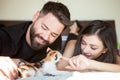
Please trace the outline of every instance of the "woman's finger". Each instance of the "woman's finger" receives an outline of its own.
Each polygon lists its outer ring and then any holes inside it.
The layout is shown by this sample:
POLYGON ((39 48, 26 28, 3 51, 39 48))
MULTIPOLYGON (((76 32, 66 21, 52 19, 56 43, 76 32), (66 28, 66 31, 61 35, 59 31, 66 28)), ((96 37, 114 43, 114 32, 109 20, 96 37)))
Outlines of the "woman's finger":
POLYGON ((69 64, 73 70, 74 68, 75 70, 76 66, 75 62, 76 62, 74 57, 70 59, 69 60, 69 64))

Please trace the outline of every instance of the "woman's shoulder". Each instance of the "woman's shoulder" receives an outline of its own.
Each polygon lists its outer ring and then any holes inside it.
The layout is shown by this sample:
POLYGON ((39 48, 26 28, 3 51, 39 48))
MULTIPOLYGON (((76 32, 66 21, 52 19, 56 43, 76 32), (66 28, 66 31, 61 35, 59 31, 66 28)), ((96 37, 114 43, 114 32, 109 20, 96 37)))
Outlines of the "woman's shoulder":
POLYGON ((116 63, 119 64, 120 64, 120 49, 118 49, 118 52, 116 56, 116 63))

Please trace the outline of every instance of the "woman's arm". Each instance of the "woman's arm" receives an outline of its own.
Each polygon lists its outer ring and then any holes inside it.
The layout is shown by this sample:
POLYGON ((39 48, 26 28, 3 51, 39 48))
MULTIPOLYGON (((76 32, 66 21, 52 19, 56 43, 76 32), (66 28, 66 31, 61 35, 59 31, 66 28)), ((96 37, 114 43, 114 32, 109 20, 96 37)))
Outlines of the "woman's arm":
POLYGON ((120 72, 120 65, 116 64, 106 63, 100 62, 93 60, 91 60, 90 65, 90 70, 104 71, 111 72, 120 72))
POLYGON ((120 65, 118 64, 114 64, 101 62, 94 60, 92 60, 87 58, 83 55, 78 55, 80 56, 71 57, 73 58, 69 59, 69 66, 66 66, 66 69, 77 71, 104 71, 107 72, 105 71, 110 72, 120 72, 120 65))
MULTIPOLYGON (((70 34, 68 36, 67 42, 65 46, 64 52, 63 53, 63 57, 67 58, 71 58, 73 55, 76 42, 77 36, 78 36, 78 32, 79 28, 78 29, 77 25, 75 21, 74 23, 71 27, 70 25, 70 33, 69 31, 70 34), (72 39, 71 40, 71 38, 72 38, 72 39), (74 39, 73 40, 73 38, 74 38, 74 39)), ((59 62, 57 65, 57 68, 60 70, 66 70, 65 67, 66 66, 68 65, 68 61, 67 61, 63 59, 60 61, 59 62)))
MULTIPOLYGON (((68 43, 66 45, 65 49, 64 50, 63 57, 67 58, 71 58, 74 52, 75 44, 76 44, 76 40, 72 40, 68 41, 68 43)), ((64 67, 68 65, 68 61, 63 59, 62 60, 61 59, 57 65, 57 68, 60 70, 68 70, 64 67)))

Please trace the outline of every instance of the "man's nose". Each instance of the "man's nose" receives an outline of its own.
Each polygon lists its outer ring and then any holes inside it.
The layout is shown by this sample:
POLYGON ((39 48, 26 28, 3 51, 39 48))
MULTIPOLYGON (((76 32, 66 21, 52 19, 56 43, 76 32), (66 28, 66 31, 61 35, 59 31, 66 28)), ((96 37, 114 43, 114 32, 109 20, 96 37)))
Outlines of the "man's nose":
POLYGON ((46 33, 45 31, 43 38, 44 36, 44 39, 48 41, 50 38, 50 34, 51 34, 48 30, 46 33))

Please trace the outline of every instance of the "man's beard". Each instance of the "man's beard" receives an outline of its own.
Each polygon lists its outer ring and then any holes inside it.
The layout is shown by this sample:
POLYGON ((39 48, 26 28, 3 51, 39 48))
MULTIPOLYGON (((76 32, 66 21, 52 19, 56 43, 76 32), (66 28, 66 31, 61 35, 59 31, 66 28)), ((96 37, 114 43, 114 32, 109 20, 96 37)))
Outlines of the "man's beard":
POLYGON ((49 42, 45 40, 44 39, 43 37, 38 34, 35 34, 34 24, 32 25, 31 26, 30 31, 30 35, 31 47, 36 50, 39 50, 49 45, 49 42), (36 41, 35 40, 36 37, 41 38, 39 39, 44 40, 45 44, 44 45, 39 43, 36 41))

